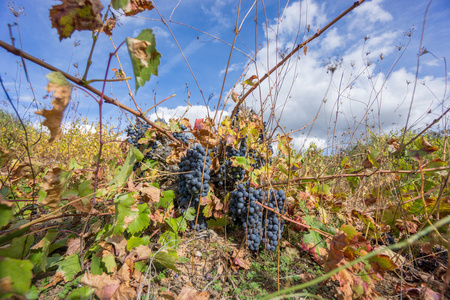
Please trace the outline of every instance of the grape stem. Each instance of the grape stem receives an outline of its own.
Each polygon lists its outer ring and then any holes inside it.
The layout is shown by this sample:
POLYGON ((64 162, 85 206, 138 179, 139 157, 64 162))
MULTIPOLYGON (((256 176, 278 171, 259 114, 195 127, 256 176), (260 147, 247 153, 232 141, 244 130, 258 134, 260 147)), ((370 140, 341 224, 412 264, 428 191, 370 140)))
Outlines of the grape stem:
POLYGON ((332 235, 326 232, 321 230, 298 222, 286 217, 280 213, 269 207, 257 201, 255 201, 255 203, 268 210, 273 212, 279 216, 283 219, 289 222, 293 223, 309 230, 315 231, 316 232, 328 238, 332 238, 332 235))

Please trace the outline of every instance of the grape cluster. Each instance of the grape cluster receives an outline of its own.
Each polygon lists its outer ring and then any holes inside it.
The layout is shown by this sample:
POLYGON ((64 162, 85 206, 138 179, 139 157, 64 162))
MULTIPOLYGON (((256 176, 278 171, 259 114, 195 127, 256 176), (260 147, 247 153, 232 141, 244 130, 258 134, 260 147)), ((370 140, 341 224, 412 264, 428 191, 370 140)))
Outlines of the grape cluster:
MULTIPOLYGON (((248 246, 250 250, 255 251, 259 249, 260 244, 265 244, 265 248, 274 252, 278 244, 278 236, 282 234, 284 227, 284 219, 280 220, 278 215, 270 210, 264 209, 255 202, 263 203, 268 195, 261 189, 255 189, 247 183, 240 183, 234 191, 230 193, 230 199, 229 210, 234 223, 239 226, 243 227, 246 233, 248 246)), ((286 212, 286 207, 283 208, 285 201, 285 194, 283 190, 278 190, 271 189, 269 195, 269 202, 267 206, 283 214, 286 212)))
MULTIPOLYGON (((127 134, 127 142, 145 154, 143 160, 153 159, 152 152, 157 149, 160 143, 156 141, 147 145, 142 145, 137 142, 145 136, 145 132, 151 127, 147 124, 140 124, 130 125, 124 130, 127 134)), ((133 167, 133 171, 135 172, 142 166, 142 162, 137 162, 133 167)), ((137 177, 142 177, 144 173, 140 173, 137 177)))
POLYGON ((127 134, 127 142, 135 147, 139 149, 140 145, 138 142, 140 139, 144 137, 145 133, 150 127, 150 125, 146 124, 139 124, 131 125, 131 124, 126 127, 125 131, 127 134))
POLYGON ((244 228, 247 238, 247 243, 251 251, 257 251, 261 241, 261 234, 262 207, 255 202, 257 201, 262 203, 264 199, 265 195, 264 191, 260 189, 254 189, 253 187, 249 187, 249 183, 242 184, 238 184, 237 189, 230 193, 230 200, 229 209, 234 223, 244 228))
MULTIPOLYGON (((178 204, 183 213, 188 207, 198 208, 200 197, 208 196, 209 189, 210 173, 211 159, 208 152, 204 147, 197 143, 192 149, 188 149, 185 157, 183 157, 178 165, 179 171, 178 180, 179 178, 178 187, 179 195, 178 204), (202 179, 202 172, 203 174, 203 182, 202 179)), ((198 219, 197 230, 206 229, 206 220, 202 214, 200 214, 198 219)))
MULTIPOLYGON (((182 142, 186 144, 189 144, 189 138, 187 134, 182 132, 173 132, 173 137, 182 142)), ((182 131, 184 131, 188 128, 186 126, 182 125, 180 125, 182 131)))
MULTIPOLYGON (((282 219, 280 220, 278 215, 272 211, 266 210, 264 217, 265 220, 264 225, 265 232, 263 240, 263 244, 265 241, 266 249, 270 250, 275 251, 276 247, 278 243, 279 234, 283 233, 284 225, 284 220, 282 219)), ((285 199, 285 194, 283 190, 277 190, 271 189, 269 194, 270 194, 268 206, 269 207, 282 214, 286 212, 287 207, 284 207, 285 199)))
POLYGON ((232 189, 234 189, 235 184, 239 182, 243 179, 245 175, 245 171, 243 168, 236 166, 232 166, 232 161, 231 163, 230 158, 237 156, 245 156, 247 150, 246 139, 241 139, 238 150, 230 146, 226 146, 226 155, 225 160, 222 164, 217 171, 212 174, 212 180, 216 186, 221 187, 226 187, 232 189))

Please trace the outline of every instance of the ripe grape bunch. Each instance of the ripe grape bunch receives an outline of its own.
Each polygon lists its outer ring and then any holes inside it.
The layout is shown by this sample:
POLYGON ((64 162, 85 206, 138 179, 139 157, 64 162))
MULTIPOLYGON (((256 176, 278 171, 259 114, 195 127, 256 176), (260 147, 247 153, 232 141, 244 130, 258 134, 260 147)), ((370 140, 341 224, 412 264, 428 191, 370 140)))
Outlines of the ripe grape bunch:
POLYGON ((216 187, 223 188, 227 188, 234 189, 236 183, 237 183, 244 179, 245 174, 245 170, 243 168, 236 166, 232 166, 231 157, 241 156, 245 156, 247 148, 245 139, 241 139, 239 150, 237 150, 230 146, 226 146, 226 154, 225 161, 221 165, 217 171, 212 174, 212 179, 216 187))
POLYGON ((246 232, 247 240, 250 250, 257 251, 261 241, 261 229, 262 207, 255 202, 257 201, 262 203, 266 193, 261 189, 255 189, 249 186, 248 182, 244 184, 238 184, 237 189, 230 193, 230 201, 229 210, 235 224, 243 227, 246 232))
MULTIPOLYGON (((279 216, 275 213, 267 209, 264 216, 265 221, 264 224, 265 233, 261 242, 265 243, 267 249, 270 250, 275 251, 279 241, 279 237, 282 233, 284 228, 285 221, 282 219, 280 220, 279 216)), ((283 190, 278 190, 270 189, 270 196, 268 206, 269 207, 282 214, 286 212, 287 207, 285 207, 285 194, 283 190)))
MULTIPOLYGON (((189 144, 189 139, 186 133, 180 132, 173 132, 173 137, 182 142, 186 144, 189 144)), ((188 128, 186 126, 182 125, 180 125, 182 131, 184 131, 188 128)))
MULTIPOLYGON (((152 151, 158 148, 159 143, 157 140, 149 145, 142 145, 137 142, 145 136, 145 132, 151 127, 147 124, 138 124, 132 125, 130 124, 125 130, 128 138, 127 142, 144 153, 147 148, 148 150, 145 155, 143 160, 153 159, 152 155, 152 151)), ((137 171, 141 167, 142 163, 140 162, 133 165, 133 171, 137 171)), ((139 174, 140 178, 143 174, 139 174)))
MULTIPOLYGON (((188 149, 185 157, 183 157, 178 165, 179 169, 179 181, 178 185, 179 197, 178 204, 183 213, 188 207, 192 207, 197 210, 199 205, 200 197, 204 197, 208 195, 209 189, 211 159, 209 155, 209 149, 207 152, 204 147, 199 144, 195 144, 192 149, 188 149), (203 182, 202 179, 202 172, 203 174, 203 182)), ((200 214, 197 225, 197 230, 207 229, 206 220, 202 214, 200 214)), ((196 224, 192 224, 193 227, 196 224)))
MULTIPOLYGON (((264 244, 267 250, 275 251, 278 241, 279 234, 282 234, 284 227, 284 219, 279 220, 279 216, 274 212, 264 209, 255 202, 263 203, 268 195, 261 189, 255 189, 249 186, 248 182, 243 184, 239 184, 236 189, 230 193, 230 201, 229 210, 234 223, 239 226, 243 227, 246 233, 248 246, 250 250, 255 251, 259 249, 260 244, 264 244)), ((284 213, 287 209, 283 207, 285 200, 285 194, 283 190, 276 190, 271 189, 268 206, 276 211, 284 213)))

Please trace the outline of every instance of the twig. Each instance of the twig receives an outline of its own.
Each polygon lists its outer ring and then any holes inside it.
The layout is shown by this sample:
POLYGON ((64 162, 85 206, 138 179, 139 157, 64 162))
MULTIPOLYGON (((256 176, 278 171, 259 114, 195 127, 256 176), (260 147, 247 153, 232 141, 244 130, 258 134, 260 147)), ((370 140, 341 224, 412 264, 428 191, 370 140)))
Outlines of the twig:
POLYGON ((321 230, 298 222, 286 217, 280 213, 269 207, 257 201, 255 201, 255 203, 268 210, 271 211, 279 216, 285 220, 289 222, 293 223, 302 227, 306 229, 314 231, 328 238, 330 238, 333 236, 321 230))

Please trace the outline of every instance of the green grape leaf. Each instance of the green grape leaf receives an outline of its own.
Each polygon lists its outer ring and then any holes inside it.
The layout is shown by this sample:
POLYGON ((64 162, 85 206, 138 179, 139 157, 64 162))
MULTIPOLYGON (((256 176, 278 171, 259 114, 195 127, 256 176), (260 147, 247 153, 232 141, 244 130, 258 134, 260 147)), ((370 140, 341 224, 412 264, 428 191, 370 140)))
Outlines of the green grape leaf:
POLYGON ((12 203, 11 203, 7 201, 2 197, 4 196, 0 194, 0 228, 8 224, 11 219, 13 215, 12 207, 12 203))
POLYGON ((122 9, 123 9, 129 4, 130 0, 112 0, 111 2, 112 6, 115 10, 122 9))
POLYGON ((67 297, 66 299, 69 300, 89 300, 92 295, 94 294, 95 290, 96 289, 93 289, 88 286, 84 286, 84 287, 77 288, 72 291, 67 297))
POLYGON ((162 197, 159 202, 158 202, 156 207, 159 208, 165 208, 169 209, 172 207, 174 198, 175 198, 175 194, 173 190, 167 190, 162 192, 162 197))
POLYGON ((2 299, 4 295, 7 299, 13 293, 24 295, 29 291, 31 283, 33 265, 30 261, 26 260, 20 260, 9 258, 3 258, 0 262, 0 281, 1 283, 0 296, 2 299))
POLYGON ((154 261, 169 269, 173 270, 181 274, 181 271, 175 267, 175 258, 168 253, 163 251, 160 251, 156 253, 154 257, 154 261))
POLYGON ((165 232, 160 236, 159 241, 162 245, 166 245, 169 247, 176 247, 181 241, 178 235, 178 233, 170 230, 169 230, 165 232))
POLYGON ((123 186, 127 181, 131 173, 136 162, 138 162, 142 161, 143 157, 142 153, 137 149, 135 147, 131 147, 130 151, 129 151, 121 169, 119 173, 109 184, 110 185, 115 185, 115 189, 117 189, 123 186))
POLYGON ((158 68, 160 61, 161 54, 156 50, 155 45, 156 47, 155 37, 151 29, 146 29, 141 32, 137 38, 127 38, 126 41, 130 57, 132 62, 136 85, 135 92, 136 93, 138 88, 144 85, 146 81, 149 81, 152 74, 158 76, 158 68))
POLYGON ((29 227, 21 228, 23 229, 18 229, 14 230, 14 228, 19 228, 17 227, 22 226, 29 222, 26 220, 21 220, 15 224, 10 233, 4 234, 0 236, 0 246, 2 246, 7 243, 11 241, 14 238, 22 236, 24 233, 28 231, 29 227))
POLYGON ((139 237, 132 236, 127 242, 127 246, 126 247, 128 251, 131 251, 131 249, 135 248, 141 245, 148 245, 150 241, 149 236, 139 237))
POLYGON ((42 258, 40 266, 41 266, 41 270, 45 272, 47 265, 47 257, 50 252, 50 246, 51 246, 54 239, 55 239, 59 232, 57 230, 51 229, 52 230, 48 230, 42 241, 40 243, 42 242, 42 258))
POLYGON ((134 193, 129 193, 120 195, 114 200, 116 207, 116 220, 115 225, 113 230, 113 234, 120 234, 126 230, 133 235, 145 229, 149 226, 150 218, 150 210, 147 203, 140 204, 136 204, 133 197, 134 193))
POLYGON ((76 253, 66 257, 62 260, 56 263, 59 267, 56 272, 58 275, 58 273, 63 276, 65 282, 72 281, 77 273, 81 271, 81 267, 80 262, 79 255, 80 254, 76 253))
POLYGON ((185 211, 184 216, 187 221, 191 221, 195 219, 196 215, 195 212, 196 212, 194 208, 192 207, 190 207, 185 211))
POLYGON ((101 260, 105 264, 106 270, 107 268, 108 273, 111 273, 117 270, 117 265, 115 261, 115 258, 113 254, 108 254, 110 255, 103 256, 101 260))
POLYGON ((4 257, 8 257, 18 259, 24 259, 29 252, 32 244, 34 240, 34 237, 30 235, 26 235, 26 236, 17 237, 12 240, 11 244, 7 247, 0 248, 0 256, 4 257))
POLYGON ((96 254, 92 255, 91 266, 91 273, 94 275, 101 275, 103 272, 101 268, 101 262, 100 258, 96 255, 94 255, 96 254))

